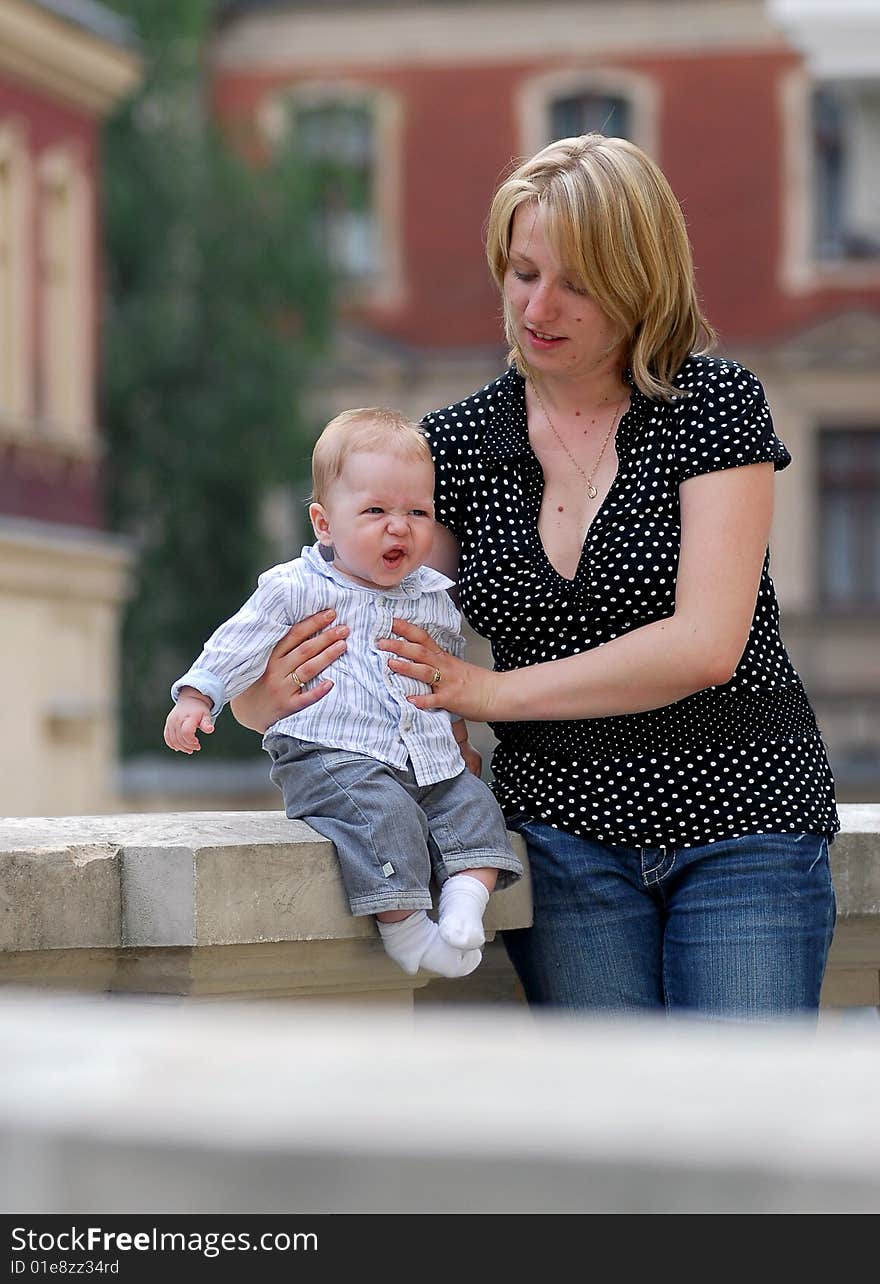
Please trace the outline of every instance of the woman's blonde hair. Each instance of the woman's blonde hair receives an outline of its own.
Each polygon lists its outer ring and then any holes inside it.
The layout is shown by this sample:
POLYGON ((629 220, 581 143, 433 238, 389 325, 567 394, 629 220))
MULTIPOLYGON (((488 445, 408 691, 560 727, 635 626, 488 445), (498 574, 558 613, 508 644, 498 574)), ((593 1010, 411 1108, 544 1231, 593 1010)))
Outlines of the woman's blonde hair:
MULTIPOLYGON (((671 383, 687 356, 711 348, 716 336, 700 309, 695 288, 693 259, 682 210, 661 170, 641 149, 624 139, 588 134, 553 142, 518 167, 497 189, 488 215, 486 249, 492 275, 502 293, 508 262, 514 212, 522 205, 533 201, 545 214, 548 237, 558 259, 627 338, 627 361, 636 385, 649 397, 667 400, 683 394, 671 383)), ((504 329, 511 348, 509 358, 524 376, 529 372, 505 306, 504 329)))
POLYGON ((380 407, 367 407, 344 410, 326 425, 315 444, 312 455, 312 502, 324 503, 329 488, 340 475, 347 458, 358 452, 391 451, 402 458, 422 460, 433 467, 433 460, 427 439, 416 423, 397 410, 380 407))

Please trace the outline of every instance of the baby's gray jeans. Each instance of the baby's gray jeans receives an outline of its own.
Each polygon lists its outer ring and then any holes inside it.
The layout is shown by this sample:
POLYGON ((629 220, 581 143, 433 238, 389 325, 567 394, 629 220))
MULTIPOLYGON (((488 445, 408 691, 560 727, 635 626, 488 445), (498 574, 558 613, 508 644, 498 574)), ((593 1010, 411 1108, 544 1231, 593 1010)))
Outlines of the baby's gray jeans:
POLYGON ((325 747, 278 733, 266 737, 263 744, 272 759, 271 778, 282 792, 287 817, 302 819, 335 844, 352 915, 367 915, 394 909, 429 909, 432 905, 430 883, 432 872, 438 887, 451 875, 473 868, 498 868, 498 890, 516 881, 523 873, 521 862, 510 846, 503 814, 487 785, 466 769, 451 779, 424 786, 417 785, 411 768, 402 770, 356 752, 325 747))

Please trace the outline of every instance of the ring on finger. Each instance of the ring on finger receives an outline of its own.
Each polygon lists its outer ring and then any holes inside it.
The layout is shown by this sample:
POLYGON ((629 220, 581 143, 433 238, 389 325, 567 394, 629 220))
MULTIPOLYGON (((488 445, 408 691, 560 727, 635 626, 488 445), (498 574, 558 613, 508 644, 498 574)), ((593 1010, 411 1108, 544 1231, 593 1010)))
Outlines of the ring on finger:
POLYGON ((295 668, 290 674, 289 677, 300 690, 305 686, 304 682, 299 676, 295 668))
POLYGON ((430 681, 430 685, 435 686, 439 684, 442 679, 442 675, 440 669, 435 667, 433 675, 430 681))

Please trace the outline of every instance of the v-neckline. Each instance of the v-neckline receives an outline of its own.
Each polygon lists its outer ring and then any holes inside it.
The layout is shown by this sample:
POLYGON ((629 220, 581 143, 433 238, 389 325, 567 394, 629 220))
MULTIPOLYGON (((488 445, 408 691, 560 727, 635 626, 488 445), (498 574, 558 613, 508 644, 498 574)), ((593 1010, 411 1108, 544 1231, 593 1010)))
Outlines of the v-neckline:
POLYGON ((573 577, 569 578, 558 569, 549 557, 539 529, 539 521, 546 483, 546 479, 542 465, 532 445, 528 428, 528 410, 525 392, 525 379, 521 389, 523 418, 526 447, 531 460, 541 479, 537 504, 532 515, 534 537, 544 563, 559 581, 569 587, 577 585, 580 580, 589 541, 596 524, 603 515, 618 484, 621 472, 621 458, 616 444, 632 412, 634 399, 634 387, 630 385, 629 404, 619 418, 614 437, 615 454, 617 458, 617 468, 604 497, 585 530, 573 577))

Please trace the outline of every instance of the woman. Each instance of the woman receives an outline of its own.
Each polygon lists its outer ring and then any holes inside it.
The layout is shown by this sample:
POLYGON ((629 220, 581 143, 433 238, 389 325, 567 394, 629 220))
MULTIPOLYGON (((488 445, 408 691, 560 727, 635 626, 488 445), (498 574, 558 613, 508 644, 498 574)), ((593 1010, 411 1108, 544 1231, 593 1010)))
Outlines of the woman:
MULTIPOLYGON (((829 766, 811 708, 779 637, 777 601, 767 568, 774 471, 789 464, 757 378, 733 362, 705 355, 714 337, 696 302, 691 252, 681 211, 663 175, 643 152, 624 140, 589 135, 552 143, 499 186, 489 215, 487 252, 502 298, 512 366, 493 385, 424 420, 436 461, 437 567, 458 581, 464 615, 493 644, 494 673, 458 660, 404 621, 386 643, 390 667, 432 684, 432 693, 413 702, 490 723, 500 743, 493 758, 494 788, 510 825, 526 839, 533 881, 534 928, 506 934, 506 945, 530 1003, 598 1010, 661 1009, 750 1018, 816 1010, 835 914, 827 846, 838 825, 829 766)), ((278 655, 243 709, 248 726, 265 726, 270 714, 321 696, 321 684, 301 695, 290 692, 290 669, 312 678, 334 658, 345 636, 331 631, 305 641, 302 629, 278 655)))

